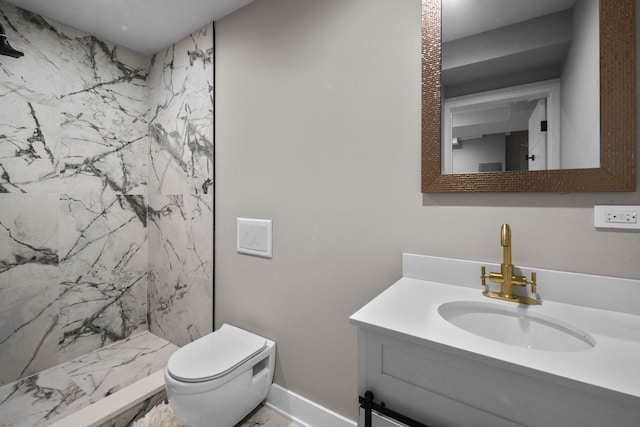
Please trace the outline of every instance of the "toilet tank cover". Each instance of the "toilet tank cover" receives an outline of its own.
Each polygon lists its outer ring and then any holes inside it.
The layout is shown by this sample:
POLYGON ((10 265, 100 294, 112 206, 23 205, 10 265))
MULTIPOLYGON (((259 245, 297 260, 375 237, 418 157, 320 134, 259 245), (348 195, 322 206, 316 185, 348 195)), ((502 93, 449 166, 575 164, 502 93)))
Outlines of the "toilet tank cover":
POLYGON ((232 371, 257 354, 263 351, 267 346, 267 340, 254 334, 230 325, 225 324, 219 329, 177 350, 170 358, 167 365, 167 369, 170 375, 177 380, 188 382, 199 382, 211 380, 221 377, 232 371))

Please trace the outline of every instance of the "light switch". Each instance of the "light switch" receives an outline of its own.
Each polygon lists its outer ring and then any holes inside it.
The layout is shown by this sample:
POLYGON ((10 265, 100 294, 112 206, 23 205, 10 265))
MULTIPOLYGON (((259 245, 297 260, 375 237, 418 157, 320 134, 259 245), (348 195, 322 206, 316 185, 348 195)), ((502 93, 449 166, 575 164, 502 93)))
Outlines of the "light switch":
POLYGON ((264 257, 272 258, 272 220, 241 218, 237 218, 237 252, 247 254, 264 257))

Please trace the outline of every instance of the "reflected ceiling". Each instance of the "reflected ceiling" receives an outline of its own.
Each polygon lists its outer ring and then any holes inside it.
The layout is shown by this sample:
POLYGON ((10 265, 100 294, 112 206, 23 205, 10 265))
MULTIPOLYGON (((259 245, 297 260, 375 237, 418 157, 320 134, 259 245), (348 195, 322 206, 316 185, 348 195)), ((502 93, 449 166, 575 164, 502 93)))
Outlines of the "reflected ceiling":
POLYGON ((442 21, 453 24, 442 28, 442 41, 445 42, 494 29, 537 17, 568 9, 573 7, 575 0, 519 0, 515 8, 513 0, 472 1, 466 0, 446 0, 442 12, 442 21), (494 18, 500 16, 499 20, 494 18))
POLYGON ((442 74, 443 96, 447 98, 505 87, 558 78, 572 41, 572 8, 576 0, 518 0, 518 7, 513 7, 513 0, 447 0, 442 2, 442 74))

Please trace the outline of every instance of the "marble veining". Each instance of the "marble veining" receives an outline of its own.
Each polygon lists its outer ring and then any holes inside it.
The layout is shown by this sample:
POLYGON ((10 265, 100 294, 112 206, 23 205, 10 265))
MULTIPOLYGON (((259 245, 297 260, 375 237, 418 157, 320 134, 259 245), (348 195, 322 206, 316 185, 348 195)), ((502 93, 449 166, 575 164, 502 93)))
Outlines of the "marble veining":
POLYGON ((213 260, 213 194, 199 195, 150 196, 149 207, 149 238, 150 246, 149 279, 149 324, 150 330, 178 345, 183 345, 200 337, 212 330, 213 320, 212 316, 213 260))
POLYGON ((149 124, 149 133, 151 140, 150 157, 151 161, 149 183, 151 194, 204 194, 211 193, 213 186, 213 25, 210 24, 181 41, 153 56, 149 74, 150 111, 149 124))
POLYGON ((0 60, 0 266, 1 319, 0 340, 1 383, 10 382, 146 329, 146 282, 147 278, 146 187, 148 147, 147 128, 147 77, 149 58, 98 39, 79 30, 23 10, 0 0, 0 17, 14 46, 26 54, 22 59, 0 60))
POLYGON ((57 103, 59 88, 57 83, 60 70, 60 41, 63 36, 55 27, 42 17, 25 11, 4 0, 0 0, 0 17, 13 47, 26 54, 18 60, 4 58, 0 63, 0 96, 13 94, 34 103, 53 106, 57 103))
POLYGON ((144 330, 146 326, 146 311, 147 243, 145 205, 143 196, 113 196, 88 194, 75 196, 63 195, 61 200, 60 223, 61 230, 60 249, 60 323, 61 327, 60 350, 67 358, 74 357, 144 330))
MULTIPOLYGON (((143 378, 152 372, 160 370, 166 363, 171 354, 177 350, 176 346, 147 332, 144 332, 36 374, 7 385, 0 387, 0 427, 43 426, 49 425, 80 409, 87 407, 99 400, 143 378)), ((123 421, 139 418, 152 406, 158 403, 163 396, 159 395, 150 398, 103 425, 123 426, 128 424, 123 421)))
POLYGON ((57 361, 58 323, 58 297, 56 288, 45 284, 19 287, 13 288, 0 292, 0 367, 0 385, 6 384, 48 368, 57 361))
POLYGON ((128 51, 124 48, 112 45, 73 28, 65 27, 69 37, 61 43, 64 54, 61 60, 60 87, 61 122, 61 192, 77 192, 129 194, 146 194, 146 176, 148 144, 146 116, 147 108, 147 57, 128 51))
POLYGON ((12 193, 0 195, 0 290, 0 385, 5 384, 47 368, 57 363, 58 305, 58 230, 57 217, 58 201, 56 195, 38 195, 12 193))
POLYGON ((99 427, 131 427, 136 425, 135 422, 140 419, 145 417, 148 412, 158 405, 162 404, 166 399, 166 393, 163 389, 161 392, 157 393, 136 405, 119 415, 100 425, 99 427))
POLYGON ((150 331, 163 337, 175 344, 182 346, 211 332, 213 323, 212 296, 213 287, 211 280, 164 270, 149 272, 149 325, 150 331))
POLYGON ((71 360, 63 366, 64 371, 68 374, 93 401, 111 395, 123 387, 163 368, 171 354, 176 350, 176 346, 158 337, 148 333, 135 335, 119 342, 114 346, 107 346, 71 360))
POLYGON ((213 278, 213 247, 212 243, 213 235, 211 228, 213 221, 213 195, 203 195, 150 196, 148 215, 150 224, 149 236, 150 244, 150 267, 168 269, 208 278, 213 278))
POLYGON ((208 333, 213 327, 213 149, 213 25, 208 25, 181 41, 156 54, 152 59, 149 74, 149 126, 150 148, 148 226, 149 240, 149 272, 148 297, 150 330, 178 345, 183 345, 208 333))
POLYGON ((51 423, 72 411, 82 408, 88 404, 85 393, 74 381, 60 369, 53 368, 0 388, 0 410, 2 414, 0 421, 0 426, 14 427, 47 425, 51 423))
POLYGON ((54 106, 39 104, 21 97, 8 91, 0 96, 0 117, 4 117, 0 124, 0 193, 57 193, 58 175, 59 117, 59 109, 54 106))
MULTIPOLYGON (((0 19, 14 47, 26 54, 22 59, 0 58, 0 295, 0 385, 7 384, 151 329, 183 345, 213 330, 213 24, 208 25, 150 58, 0 0, 0 19)), ((86 387, 86 395, 102 394, 104 381, 93 380, 97 389, 86 387)))
POLYGON ((58 264, 58 231, 57 214, 58 200, 57 195, 40 195, 2 194, 0 209, 0 291, 22 285, 25 278, 32 282, 42 284, 49 281, 58 264))

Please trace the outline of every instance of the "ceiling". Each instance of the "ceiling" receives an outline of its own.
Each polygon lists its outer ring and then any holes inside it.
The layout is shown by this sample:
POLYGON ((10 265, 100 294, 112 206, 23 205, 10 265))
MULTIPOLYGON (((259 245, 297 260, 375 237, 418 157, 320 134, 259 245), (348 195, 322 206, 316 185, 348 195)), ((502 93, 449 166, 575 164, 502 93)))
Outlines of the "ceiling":
POLYGON ((511 0, 447 0, 442 3, 442 41, 445 42, 476 34, 563 10, 572 8, 576 0, 519 0, 515 2, 511 0))
POLYGON ((577 0, 518 0, 515 8, 513 0, 447 0, 442 2, 442 75, 443 95, 448 98, 506 87, 559 78, 562 74, 563 65, 572 44, 573 7, 577 0))
MULTIPOLYGON (((7 0, 17 6, 82 30, 103 39, 145 54, 152 54, 182 39, 192 32, 211 22, 219 19, 255 0, 7 0)), ((459 38, 518 21, 571 7, 575 0, 520 0, 517 8, 511 7, 513 0, 449 0, 443 4, 443 23, 456 22, 452 25, 443 25, 443 41, 459 38), (510 12, 497 21, 495 17, 506 10, 510 12)))
POLYGON ((106 40, 144 54, 150 55, 180 40, 209 23, 218 20, 254 0, 54 0, 8 0, 14 4, 22 8, 85 31, 101 39, 106 40))

